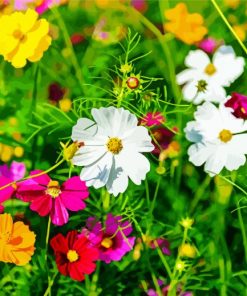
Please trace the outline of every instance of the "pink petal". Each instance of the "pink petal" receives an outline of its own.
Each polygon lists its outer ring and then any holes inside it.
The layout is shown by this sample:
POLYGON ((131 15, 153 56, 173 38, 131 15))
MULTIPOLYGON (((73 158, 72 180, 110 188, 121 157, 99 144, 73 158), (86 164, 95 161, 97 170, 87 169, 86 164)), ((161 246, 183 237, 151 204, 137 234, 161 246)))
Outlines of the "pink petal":
POLYGON ((30 207, 31 210, 38 212, 39 215, 41 216, 45 216, 49 214, 51 210, 52 206, 52 198, 48 195, 43 195, 34 199, 31 204, 30 207))
MULTIPOLYGON (((43 174, 37 177, 33 177, 32 179, 39 184, 45 186, 49 184, 47 183, 49 183, 51 179, 50 178, 47 174, 43 174)), ((34 171, 33 171, 29 174, 32 176, 39 174, 43 172, 42 170, 36 170, 34 171)))
POLYGON ((51 212, 51 219, 53 224, 61 226, 62 225, 67 223, 69 218, 68 212, 63 203, 59 195, 58 197, 53 200, 53 204, 51 212))
POLYGON ((11 164, 10 169, 13 182, 14 181, 16 181, 23 178, 25 174, 26 168, 25 164, 21 162, 19 162, 13 161, 11 164))
MULTIPOLYGON (((7 187, 1 190, 0 191, 0 202, 6 201, 7 200, 11 198, 15 191, 14 187, 10 185, 10 186, 7 187)), ((0 179, 0 187, 2 187, 7 184, 13 181, 11 181, 11 180, 3 176, 1 176, 0 179)))
POLYGON ((81 179, 77 176, 75 176, 70 178, 65 182, 61 185, 62 191, 81 191, 85 192, 85 199, 88 195, 88 190, 85 182, 80 180, 81 179))

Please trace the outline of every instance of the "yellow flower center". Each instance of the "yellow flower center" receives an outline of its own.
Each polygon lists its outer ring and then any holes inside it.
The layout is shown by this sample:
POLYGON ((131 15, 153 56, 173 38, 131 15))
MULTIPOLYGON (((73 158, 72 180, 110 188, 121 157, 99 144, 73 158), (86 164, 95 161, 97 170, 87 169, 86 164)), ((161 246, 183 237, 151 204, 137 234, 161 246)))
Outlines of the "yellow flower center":
POLYGON ((14 31, 13 34, 14 38, 21 40, 19 41, 24 41, 25 37, 26 37, 25 34, 22 33, 21 30, 18 29, 14 31))
POLYGON ((59 196, 61 192, 60 187, 58 181, 49 180, 51 181, 49 182, 47 187, 46 194, 50 195, 53 198, 55 198, 59 196))
POLYGON ((67 258, 71 263, 76 261, 80 258, 79 257, 78 253, 74 250, 69 250, 67 253, 67 258))
POLYGON ((211 76, 212 75, 216 72, 216 70, 215 66, 211 63, 209 63, 204 70, 205 73, 211 76))
POLYGON ((113 245, 113 241, 109 238, 107 238, 107 237, 103 239, 101 243, 101 247, 102 246, 107 249, 108 249, 113 245))
POLYGON ((228 142, 232 139, 232 135, 231 131, 224 129, 219 133, 219 138, 222 142, 226 143, 228 142))
POLYGON ((123 147, 122 142, 119 138, 113 137, 115 138, 110 138, 107 143, 107 147, 108 151, 112 152, 113 154, 117 154, 121 151, 123 147))

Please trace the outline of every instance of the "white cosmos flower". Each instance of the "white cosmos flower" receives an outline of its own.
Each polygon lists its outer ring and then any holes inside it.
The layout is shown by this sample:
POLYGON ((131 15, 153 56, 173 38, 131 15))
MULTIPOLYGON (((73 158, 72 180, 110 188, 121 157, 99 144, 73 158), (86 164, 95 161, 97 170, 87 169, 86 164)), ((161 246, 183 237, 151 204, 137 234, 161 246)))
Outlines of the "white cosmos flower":
POLYGON ((204 100, 218 103, 222 102, 226 96, 226 92, 224 88, 228 86, 240 76, 243 72, 245 63, 244 58, 236 56, 231 46, 221 46, 215 53, 211 61, 208 55, 203 50, 198 50, 190 51, 185 59, 185 64, 188 68, 177 75, 177 83, 184 86, 182 90, 184 99, 195 104, 199 104, 204 100), (206 81, 206 90, 198 92, 198 82, 202 83, 206 81))
POLYGON ((247 154, 247 125, 243 119, 236 118, 232 113, 233 109, 225 107, 222 103, 218 108, 210 102, 205 102, 203 105, 198 107, 194 115, 195 120, 188 123, 185 129, 186 136, 189 141, 194 142, 194 144, 190 146, 188 150, 189 160, 196 166, 200 166, 205 163, 204 169, 212 176, 219 173, 224 167, 231 171, 237 169, 246 162, 245 154, 247 154))
POLYGON ((81 172, 80 179, 86 181, 87 186, 92 186, 97 189, 106 185, 108 192, 116 195, 125 191, 128 185, 128 177, 136 184, 140 185, 142 180, 144 180, 147 173, 150 169, 150 164, 147 158, 140 153, 145 152, 149 152, 154 149, 147 129, 142 126, 137 126, 138 122, 136 116, 127 111, 122 108, 109 107, 103 108, 91 110, 94 121, 86 118, 80 118, 72 130, 72 140, 85 143, 78 150, 72 160, 73 164, 84 167, 81 172))

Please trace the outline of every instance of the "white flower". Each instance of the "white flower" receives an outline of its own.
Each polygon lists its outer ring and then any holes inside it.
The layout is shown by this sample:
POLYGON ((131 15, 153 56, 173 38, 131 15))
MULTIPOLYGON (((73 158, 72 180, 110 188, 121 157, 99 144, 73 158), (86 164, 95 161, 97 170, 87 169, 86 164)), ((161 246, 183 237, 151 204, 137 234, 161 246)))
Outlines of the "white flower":
POLYGON ((182 90, 183 94, 185 100, 198 104, 205 100, 218 103, 222 102, 226 96, 226 92, 224 88, 228 86, 240 76, 243 72, 245 63, 244 58, 236 56, 231 46, 221 46, 215 53, 211 61, 207 54, 201 50, 190 51, 185 60, 185 64, 188 68, 177 75, 177 83, 181 85, 185 84, 182 90), (198 92, 199 88, 202 90, 198 92))
POLYGON ((234 111, 230 108, 226 108, 222 103, 218 108, 209 102, 205 102, 203 105, 198 107, 195 113, 195 120, 188 123, 185 129, 187 139, 195 143, 188 148, 189 160, 196 166, 200 166, 205 163, 204 169, 212 176, 219 173, 224 167, 231 171, 237 169, 246 162, 245 154, 247 154, 247 134, 242 132, 247 132, 247 125, 243 119, 236 118, 232 113, 234 111))
POLYGON ((147 129, 142 126, 137 126, 137 117, 122 108, 111 107, 107 108, 103 108, 91 110, 94 121, 84 118, 79 119, 77 123, 73 128, 72 133, 72 141, 83 142, 84 145, 78 150, 72 160, 73 164, 84 167, 81 172, 80 179, 86 181, 87 186, 94 186, 94 188, 99 188, 106 185, 108 192, 116 195, 125 191, 128 185, 128 177, 136 184, 140 185, 142 180, 144 180, 147 173, 150 169, 150 164, 147 158, 140 153, 145 152, 149 152, 154 149, 147 129))

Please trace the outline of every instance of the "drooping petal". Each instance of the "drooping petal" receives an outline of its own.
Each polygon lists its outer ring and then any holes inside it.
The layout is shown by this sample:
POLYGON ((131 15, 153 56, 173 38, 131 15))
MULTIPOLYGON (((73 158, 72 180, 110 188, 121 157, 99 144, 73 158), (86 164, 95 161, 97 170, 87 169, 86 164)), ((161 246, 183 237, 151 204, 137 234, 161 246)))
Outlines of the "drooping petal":
POLYGON ((52 223, 59 226, 63 225, 67 223, 69 219, 69 215, 67 210, 65 206, 62 201, 61 197, 59 196, 54 199, 52 207, 50 214, 52 223))

